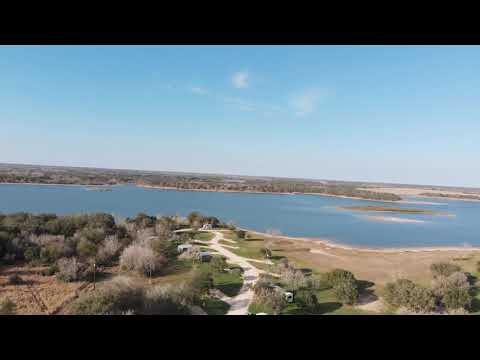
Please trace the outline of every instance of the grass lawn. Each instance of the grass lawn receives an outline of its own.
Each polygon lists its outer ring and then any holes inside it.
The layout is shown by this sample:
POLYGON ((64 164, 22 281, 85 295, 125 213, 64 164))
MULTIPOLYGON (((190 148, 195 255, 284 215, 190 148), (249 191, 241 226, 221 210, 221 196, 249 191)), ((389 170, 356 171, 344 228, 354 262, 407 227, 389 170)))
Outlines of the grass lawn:
POLYGON ((227 303, 223 301, 213 297, 209 297, 204 300, 205 302, 203 306, 202 307, 208 315, 225 315, 228 311, 230 309, 230 305, 227 303))
POLYGON ((257 304, 252 302, 249 307, 248 310, 249 313, 253 314, 262 313, 266 313, 270 315, 273 315, 273 310, 269 307, 262 304, 257 304))
POLYGON ((196 232, 195 234, 194 232, 193 238, 194 240, 205 241, 209 241, 213 239, 214 235, 214 234, 206 232, 196 232))
POLYGON ((243 279, 241 276, 229 273, 217 273, 219 272, 213 274, 214 280, 214 287, 222 291, 226 295, 231 297, 237 295, 243 285, 243 279))

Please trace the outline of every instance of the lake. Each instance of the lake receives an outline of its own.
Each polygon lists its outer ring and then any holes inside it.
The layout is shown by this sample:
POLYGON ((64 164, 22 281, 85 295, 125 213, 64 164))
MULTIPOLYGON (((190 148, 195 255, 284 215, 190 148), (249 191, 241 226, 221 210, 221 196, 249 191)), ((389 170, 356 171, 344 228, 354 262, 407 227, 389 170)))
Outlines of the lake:
POLYGON ((286 195, 202 192, 149 189, 126 185, 118 186, 107 192, 87 191, 85 186, 25 185, 0 184, 0 212, 7 213, 23 211, 37 213, 73 214, 91 212, 105 212, 124 217, 135 216, 139 211, 152 215, 172 215, 179 214, 184 216, 193 211, 199 211, 207 215, 216 216, 225 221, 232 221, 238 226, 262 232, 272 229, 279 230, 283 235, 298 237, 323 238, 339 243, 362 247, 378 247, 382 248, 397 247, 436 246, 480 246, 480 202, 471 202, 456 200, 427 200, 438 204, 397 204, 311 195, 286 195), (335 207, 346 205, 377 205, 427 209, 449 213, 454 216, 446 216, 376 213, 339 210, 335 207), (368 215, 420 220, 425 222, 395 222, 377 221, 366 218, 368 215))

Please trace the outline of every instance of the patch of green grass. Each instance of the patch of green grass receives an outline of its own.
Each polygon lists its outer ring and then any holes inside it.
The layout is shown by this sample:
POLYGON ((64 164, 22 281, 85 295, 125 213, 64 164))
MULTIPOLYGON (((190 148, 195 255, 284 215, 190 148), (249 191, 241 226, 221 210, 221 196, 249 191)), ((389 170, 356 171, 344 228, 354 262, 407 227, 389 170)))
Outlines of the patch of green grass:
POLYGON ((243 279, 241 276, 230 273, 224 272, 226 273, 217 273, 219 272, 213 274, 214 280, 214 287, 218 289, 228 296, 232 297, 237 295, 243 285, 243 279))
POLYGON ((219 299, 213 297, 209 297, 205 299, 204 298, 203 310, 209 315, 225 315, 228 311, 230 309, 230 305, 227 303, 219 299))
POLYGON ((272 270, 272 266, 268 264, 256 262, 250 261, 248 263, 254 267, 260 270, 265 270, 263 271, 271 272, 272 270))
POLYGON ((252 302, 249 307, 248 310, 249 313, 253 314, 262 313, 266 313, 270 315, 273 315, 274 312, 273 311, 270 307, 263 305, 265 304, 260 304, 253 302, 252 302))
POLYGON ((204 241, 209 241, 213 239, 214 235, 214 234, 207 232, 197 232, 193 235, 193 239, 195 240, 204 241))

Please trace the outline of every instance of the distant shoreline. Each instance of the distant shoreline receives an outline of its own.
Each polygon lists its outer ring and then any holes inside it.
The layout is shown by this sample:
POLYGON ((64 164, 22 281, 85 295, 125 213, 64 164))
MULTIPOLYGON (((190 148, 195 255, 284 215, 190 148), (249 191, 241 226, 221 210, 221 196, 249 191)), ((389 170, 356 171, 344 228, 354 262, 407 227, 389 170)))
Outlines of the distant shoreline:
MULTIPOLYGON (((88 187, 86 186, 95 187, 111 187, 125 185, 135 186, 140 188, 151 189, 170 190, 177 191, 200 192, 231 193, 240 193, 262 195, 262 194, 271 195, 306 195, 331 197, 346 199, 380 202, 403 204, 418 204, 418 202, 411 202, 407 200, 388 200, 372 199, 339 195, 319 193, 304 193, 272 192, 250 191, 228 190, 195 189, 185 189, 181 188, 160 186, 124 183, 119 183, 111 185, 74 184, 41 183, 34 183, 20 182, 16 183, 6 182, 0 182, 0 185, 30 185, 53 186, 75 186, 88 187)), ((426 205, 431 203, 425 202, 426 205)))
POLYGON ((391 200, 386 200, 372 199, 357 197, 352 197, 340 195, 327 194, 321 193, 303 193, 297 192, 293 193, 285 192, 270 192, 250 191, 228 190, 221 190, 199 189, 186 189, 171 187, 160 186, 150 185, 140 185, 136 184, 135 186, 143 188, 151 189, 170 190, 180 191, 201 192, 241 193, 254 194, 285 195, 307 195, 320 196, 341 198, 357 200, 371 201, 380 202, 403 203, 409 203, 408 201, 402 200, 395 201, 391 200))

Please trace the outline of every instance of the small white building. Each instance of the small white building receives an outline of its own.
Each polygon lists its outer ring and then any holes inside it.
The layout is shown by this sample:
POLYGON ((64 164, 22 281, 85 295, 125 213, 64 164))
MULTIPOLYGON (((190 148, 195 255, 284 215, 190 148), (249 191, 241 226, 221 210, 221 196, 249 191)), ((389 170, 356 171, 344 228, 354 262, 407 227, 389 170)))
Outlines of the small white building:
POLYGON ((180 253, 182 253, 192 248, 193 245, 191 244, 182 244, 177 247, 177 251, 180 253))

